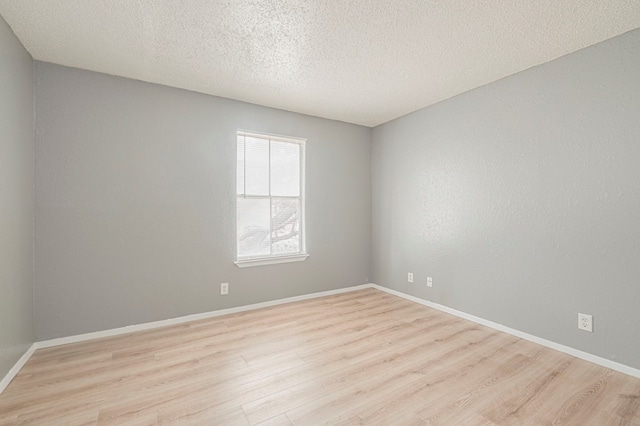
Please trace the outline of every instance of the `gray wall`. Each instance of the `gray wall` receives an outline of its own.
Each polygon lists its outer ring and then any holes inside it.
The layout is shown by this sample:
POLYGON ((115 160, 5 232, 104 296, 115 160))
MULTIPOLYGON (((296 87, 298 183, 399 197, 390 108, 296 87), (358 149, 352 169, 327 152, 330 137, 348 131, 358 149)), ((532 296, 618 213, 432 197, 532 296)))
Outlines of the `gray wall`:
POLYGON ((361 284, 370 281, 370 129, 362 127, 67 67, 36 62, 36 338, 40 340, 140 323, 361 284), (235 198, 236 136, 237 128, 307 138, 307 246, 310 257, 304 262, 240 269, 235 266, 235 198), (230 282, 230 295, 219 296, 220 282, 230 282))
POLYGON ((640 369, 640 125, 640 29, 472 91, 375 128, 372 136, 373 280, 377 283, 640 369), (577 330, 577 312, 594 314, 594 334, 577 330), (407 284, 408 271, 415 273, 415 285, 407 284), (426 276, 434 278, 434 288, 426 288, 426 276))
POLYGON ((34 106, 33 87, 34 81, 33 60, 0 16, 0 381, 33 342, 33 249, 34 207, 34 106))

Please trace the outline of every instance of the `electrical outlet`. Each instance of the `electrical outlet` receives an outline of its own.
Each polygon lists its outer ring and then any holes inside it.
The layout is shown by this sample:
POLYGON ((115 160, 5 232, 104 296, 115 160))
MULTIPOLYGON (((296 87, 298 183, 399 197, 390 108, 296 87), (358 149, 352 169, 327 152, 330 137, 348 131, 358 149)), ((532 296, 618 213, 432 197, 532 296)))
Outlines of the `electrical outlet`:
POLYGON ((409 283, 413 283, 414 282, 414 278, 413 273, 409 272, 408 274, 408 278, 407 279, 409 283))
POLYGON ((427 285, 428 287, 432 287, 433 285, 433 281, 432 277, 427 277, 427 285))
POLYGON ((227 295, 229 291, 229 284, 227 283, 221 283, 220 290, 220 294, 223 295, 227 295))
POLYGON ((593 332, 593 320, 591 315, 579 313, 578 316, 578 328, 589 332, 593 332))

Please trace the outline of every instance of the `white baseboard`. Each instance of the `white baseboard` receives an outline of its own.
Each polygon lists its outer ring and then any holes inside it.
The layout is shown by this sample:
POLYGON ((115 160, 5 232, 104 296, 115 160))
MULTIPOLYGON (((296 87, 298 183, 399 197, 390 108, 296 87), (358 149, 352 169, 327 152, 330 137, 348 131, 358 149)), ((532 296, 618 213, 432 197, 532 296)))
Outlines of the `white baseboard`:
POLYGON ((388 293, 441 311, 506 333, 523 339, 573 356, 604 367, 638 378, 640 378, 640 370, 608 359, 604 358, 570 347, 529 334, 464 312, 410 295, 372 283, 371 287, 388 293))
POLYGON ((44 348, 108 337, 173 325, 230 314, 242 312, 289 303, 348 292, 359 290, 372 287, 371 283, 355 286, 297 296, 265 302, 231 308, 184 316, 171 319, 163 320, 117 328, 101 331, 66 337, 59 338, 37 342, 37 348, 44 348))
POLYGON ((321 297, 355 291, 368 288, 372 288, 372 284, 364 284, 355 286, 297 296, 265 302, 225 309, 190 315, 176 318, 122 327, 118 328, 72 336, 47 340, 33 343, 27 351, 10 370, 0 382, 0 395, 30 358, 36 349, 45 348, 97 339, 157 328, 225 315, 258 309, 273 306, 321 297))
POLYGON ((30 358, 36 349, 45 348, 114 336, 173 325, 268 307, 305 300, 370 288, 376 289, 459 317, 559 351, 640 379, 640 370, 635 368, 566 346, 481 318, 432 302, 375 284, 365 284, 355 286, 275 300, 271 301, 191 315, 101 331, 43 341, 35 342, 16 363, 0 382, 0 395, 30 358))
POLYGON ((24 365, 25 365, 37 348, 37 343, 33 343, 29 348, 15 364, 8 372, 5 376, 0 382, 0 395, 19 372, 24 365))

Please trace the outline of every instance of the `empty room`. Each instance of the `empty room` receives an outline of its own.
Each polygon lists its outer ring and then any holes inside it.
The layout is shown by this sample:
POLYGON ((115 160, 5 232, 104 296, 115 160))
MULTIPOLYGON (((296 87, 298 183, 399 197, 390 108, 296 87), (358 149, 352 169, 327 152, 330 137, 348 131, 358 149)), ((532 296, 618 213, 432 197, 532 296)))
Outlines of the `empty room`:
POLYGON ((225 0, 0 0, 0 426, 35 425, 640 425, 640 3, 636 0, 447 1, 225 0))

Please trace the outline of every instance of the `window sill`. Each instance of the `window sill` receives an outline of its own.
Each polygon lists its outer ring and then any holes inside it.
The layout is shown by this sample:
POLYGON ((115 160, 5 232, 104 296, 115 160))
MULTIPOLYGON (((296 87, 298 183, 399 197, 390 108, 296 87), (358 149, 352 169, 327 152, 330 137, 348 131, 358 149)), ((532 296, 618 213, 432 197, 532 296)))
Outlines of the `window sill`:
POLYGON ((275 264, 294 262, 303 261, 310 255, 306 254, 300 254, 298 255, 263 258, 240 259, 234 262, 240 268, 260 266, 275 264))

